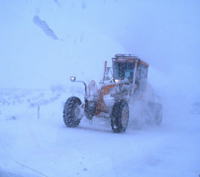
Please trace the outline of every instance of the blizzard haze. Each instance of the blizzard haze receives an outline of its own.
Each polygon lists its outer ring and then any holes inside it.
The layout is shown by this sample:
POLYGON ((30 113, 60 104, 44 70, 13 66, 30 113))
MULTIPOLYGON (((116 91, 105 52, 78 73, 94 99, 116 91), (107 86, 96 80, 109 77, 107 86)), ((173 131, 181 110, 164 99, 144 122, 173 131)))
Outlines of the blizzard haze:
POLYGON ((200 100, 200 51, 200 0, 194 0, 100 0, 96 1, 84 0, 0 0, 0 7, 0 140, 0 175, 8 176, 14 174, 18 177, 39 177, 43 176, 54 177, 73 177, 77 176, 88 177, 126 177, 130 176, 143 177, 196 177, 200 175, 200 151, 199 147, 200 137, 200 118, 198 114, 190 114, 189 110, 192 103, 200 100), (94 119, 92 124, 84 117, 78 128, 67 128, 64 124, 62 118, 64 104, 67 98, 73 95, 83 98, 84 88, 80 83, 70 83, 69 76, 76 76, 78 80, 84 80, 87 84, 92 80, 99 82, 103 76, 104 61, 108 60, 108 66, 111 66, 111 58, 118 53, 135 55, 147 62, 149 66, 148 80, 161 99, 163 106, 163 123, 159 126, 135 125, 131 118, 126 132, 122 134, 113 134, 109 120, 94 119))
POLYGON ((170 91, 174 95, 178 94, 195 96, 198 95, 199 85, 198 81, 200 61, 200 55, 198 49, 200 45, 200 26, 199 13, 200 3, 198 0, 186 1, 159 1, 155 0, 151 1, 134 1, 106 0, 91 2, 86 0, 50 1, 25 1, 21 0, 20 2, 2 0, 0 3, 1 13, 0 19, 1 29, 1 50, 0 54, 1 60, 1 88, 48 88, 53 84, 69 85, 69 76, 74 75, 88 82, 92 79, 99 81, 102 76, 103 63, 106 59, 111 66, 111 58, 117 53, 130 53, 138 56, 150 64, 149 81, 157 87, 170 91), (45 31, 34 22, 34 16, 39 17, 41 21, 44 21, 53 32, 58 39, 56 40, 46 34, 45 31))

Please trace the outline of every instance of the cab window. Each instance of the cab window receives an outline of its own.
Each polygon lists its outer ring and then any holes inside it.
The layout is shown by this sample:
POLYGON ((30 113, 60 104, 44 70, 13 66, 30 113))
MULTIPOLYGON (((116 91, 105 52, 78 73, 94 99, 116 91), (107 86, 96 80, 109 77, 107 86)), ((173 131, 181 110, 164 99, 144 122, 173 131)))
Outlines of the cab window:
POLYGON ((133 75, 134 71, 135 63, 130 63, 116 62, 114 65, 114 70, 115 78, 118 79, 125 79, 123 78, 133 79, 133 75))

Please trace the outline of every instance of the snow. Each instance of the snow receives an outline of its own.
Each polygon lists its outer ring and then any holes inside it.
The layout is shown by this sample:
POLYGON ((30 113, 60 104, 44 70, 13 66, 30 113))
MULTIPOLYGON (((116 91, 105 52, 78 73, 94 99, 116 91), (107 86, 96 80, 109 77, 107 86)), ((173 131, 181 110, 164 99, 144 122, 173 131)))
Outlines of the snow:
POLYGON ((94 176, 98 177, 133 176, 195 177, 200 175, 200 115, 189 114, 189 107, 192 103, 200 100, 199 90, 200 60, 199 48, 200 44, 200 27, 199 14, 200 2, 196 0, 188 1, 139 1, 105 0, 99 1, 77 0, 32 1, 28 0, 12 1, 1 0, 0 6, 0 109, 0 176, 38 177, 43 176, 53 177, 58 176, 94 176), (148 79, 157 93, 161 96, 164 110, 163 123, 159 126, 135 125, 131 118, 126 132, 122 134, 116 134, 112 132, 110 121, 106 119, 94 118, 92 122, 83 117, 79 127, 75 128, 67 128, 62 119, 63 107, 67 98, 73 95, 80 97, 83 101, 84 91, 83 84, 70 82, 70 76, 76 76, 77 80, 82 80, 89 84, 91 80, 101 81, 103 73, 104 61, 108 60, 108 66, 111 66, 111 57, 118 53, 133 54, 144 60, 150 65, 148 79))
POLYGON ((130 119, 128 130, 122 134, 115 134, 112 132, 110 122, 107 120, 97 118, 93 120, 91 125, 85 116, 78 128, 67 128, 62 120, 62 114, 64 97, 60 96, 58 99, 40 107, 39 118, 37 107, 31 107, 24 102, 24 103, 5 106, 1 106, 1 119, 0 140, 1 144, 0 149, 0 153, 1 159, 0 164, 1 170, 7 171, 13 173, 23 176, 44 176, 38 173, 48 176, 143 176, 198 176, 199 172, 199 158, 200 152, 199 147, 200 119, 199 115, 191 115, 185 112, 165 110, 164 120, 161 126, 148 126, 144 125, 138 129, 130 119))

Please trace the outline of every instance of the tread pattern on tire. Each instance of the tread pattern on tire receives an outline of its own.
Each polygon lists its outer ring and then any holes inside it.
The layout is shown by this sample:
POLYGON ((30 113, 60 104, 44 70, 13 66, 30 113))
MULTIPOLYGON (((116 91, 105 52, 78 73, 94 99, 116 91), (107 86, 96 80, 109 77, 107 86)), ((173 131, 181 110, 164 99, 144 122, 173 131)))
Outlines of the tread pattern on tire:
POLYGON ((75 114, 74 112, 77 106, 82 104, 81 100, 77 97, 72 97, 68 98, 64 106, 63 114, 63 118, 64 122, 67 127, 77 127, 79 124, 80 123, 80 119, 76 119, 75 114))
POLYGON ((127 127, 129 119, 129 108, 127 102, 123 100, 119 100, 113 105, 112 112, 111 122, 112 130, 116 133, 121 133, 125 131, 127 127), (127 114, 128 112, 127 118, 127 122, 125 127, 122 126, 122 119, 121 121, 122 115, 122 111, 125 106, 126 106, 128 111, 127 114))

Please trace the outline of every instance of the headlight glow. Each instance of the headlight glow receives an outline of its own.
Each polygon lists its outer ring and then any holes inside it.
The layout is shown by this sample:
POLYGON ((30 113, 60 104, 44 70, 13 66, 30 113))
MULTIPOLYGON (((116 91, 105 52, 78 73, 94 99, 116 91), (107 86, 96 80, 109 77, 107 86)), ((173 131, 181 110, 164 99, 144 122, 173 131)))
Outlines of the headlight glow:
POLYGON ((76 79, 76 77, 72 76, 71 75, 70 79, 73 83, 76 79))
POLYGON ((115 79, 115 83, 119 83, 119 79, 115 79))

